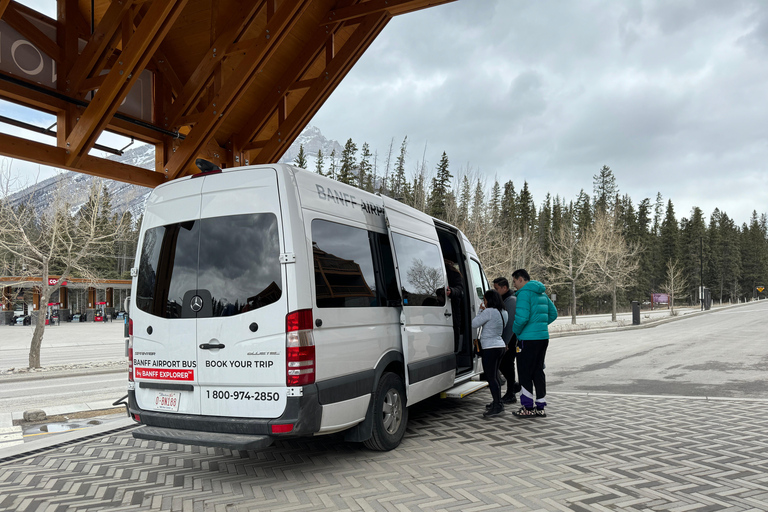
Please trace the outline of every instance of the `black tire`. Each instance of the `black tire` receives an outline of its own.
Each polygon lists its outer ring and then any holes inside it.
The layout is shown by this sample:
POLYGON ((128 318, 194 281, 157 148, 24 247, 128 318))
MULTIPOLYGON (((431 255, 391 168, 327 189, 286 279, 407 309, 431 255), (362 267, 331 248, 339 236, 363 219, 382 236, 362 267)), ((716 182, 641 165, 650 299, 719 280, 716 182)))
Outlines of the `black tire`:
POLYGON ((372 450, 381 451, 388 451, 397 447, 404 436, 408 419, 408 411, 406 404, 405 386, 401 377, 396 374, 388 372, 382 375, 374 397, 372 437, 364 442, 364 446, 372 450))

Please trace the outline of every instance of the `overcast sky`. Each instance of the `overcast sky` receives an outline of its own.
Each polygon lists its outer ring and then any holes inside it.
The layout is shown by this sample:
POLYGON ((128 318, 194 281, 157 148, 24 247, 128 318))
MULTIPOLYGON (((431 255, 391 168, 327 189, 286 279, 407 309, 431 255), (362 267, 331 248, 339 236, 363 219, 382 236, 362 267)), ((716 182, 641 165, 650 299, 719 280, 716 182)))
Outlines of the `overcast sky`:
MULTIPOLYGON (((359 149, 366 141, 382 162, 394 136, 396 152, 405 135, 409 139, 407 167, 410 174, 425 153, 428 166, 432 171, 445 150, 454 173, 468 167, 487 177, 488 183, 513 181, 518 192, 526 180, 539 207, 548 193, 573 200, 582 188, 592 195, 593 177, 604 164, 613 169, 621 193, 630 195, 635 204, 647 197, 654 201, 658 192, 674 203, 677 218, 689 217, 692 206, 701 207, 707 219, 716 206, 740 223, 748 221, 753 210, 768 211, 768 1, 677 0, 647 1, 461 0, 392 19, 310 123, 342 144, 351 137, 359 149)), ((30 0, 22 3, 55 6, 55 2, 30 0)))
POLYGON ((621 194, 629 194, 636 204, 646 196, 654 202, 658 191, 673 202, 678 219, 690 216, 691 207, 699 206, 708 218, 716 206, 740 223, 748 221, 753 210, 768 211, 768 1, 639 1, 463 0, 393 18, 311 122, 327 136, 343 144, 350 136, 360 148, 365 141, 383 157, 393 136, 397 148, 406 134, 410 142, 408 168, 411 172, 424 153, 432 170, 445 150, 454 172, 468 165, 487 176, 488 182, 512 180, 518 192, 527 180, 538 207, 548 193, 574 200, 582 188, 592 195, 593 177, 604 164, 613 169, 621 194))

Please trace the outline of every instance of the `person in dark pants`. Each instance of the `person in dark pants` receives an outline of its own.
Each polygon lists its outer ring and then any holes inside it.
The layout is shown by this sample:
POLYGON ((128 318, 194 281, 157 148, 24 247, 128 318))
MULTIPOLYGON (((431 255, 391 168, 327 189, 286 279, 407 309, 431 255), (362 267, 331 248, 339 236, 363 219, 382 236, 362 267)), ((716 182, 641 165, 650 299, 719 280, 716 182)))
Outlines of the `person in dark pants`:
POLYGON ((507 349, 502 358, 499 368, 507 383, 507 390, 502 399, 502 401, 505 405, 517 403, 516 393, 520 392, 521 387, 515 376, 515 364, 516 354, 513 330, 513 323, 515 318, 516 302, 516 298, 514 294, 510 289, 508 280, 503 277, 497 277, 493 282, 493 287, 500 295, 504 303, 505 308, 508 314, 508 320, 502 333, 502 338, 506 345, 507 349))
POLYGON ((451 303, 452 318, 454 334, 454 352, 461 352, 460 342, 461 338, 460 336, 462 324, 462 305, 464 297, 464 289, 462 276, 456 263, 446 258, 443 258, 447 273, 448 285, 445 292, 451 303))
POLYGON ((557 318, 556 308, 545 292, 545 286, 540 282, 531 280, 526 270, 520 269, 512 273, 513 281, 517 289, 517 304, 513 330, 518 339, 518 351, 517 356, 519 380, 522 388, 520 400, 522 407, 512 414, 520 418, 546 417, 546 383, 544 371, 545 357, 549 342, 548 325, 557 318), (535 387, 535 403, 533 392, 535 387))
POLYGON ((487 407, 483 416, 495 416, 504 413, 504 407, 501 401, 501 388, 497 378, 499 364, 506 348, 501 335, 507 321, 508 315, 500 296, 495 290, 487 290, 484 295, 484 300, 477 315, 472 321, 472 329, 483 327, 480 337, 480 342, 482 350, 482 358, 483 368, 493 399, 492 403, 487 407))

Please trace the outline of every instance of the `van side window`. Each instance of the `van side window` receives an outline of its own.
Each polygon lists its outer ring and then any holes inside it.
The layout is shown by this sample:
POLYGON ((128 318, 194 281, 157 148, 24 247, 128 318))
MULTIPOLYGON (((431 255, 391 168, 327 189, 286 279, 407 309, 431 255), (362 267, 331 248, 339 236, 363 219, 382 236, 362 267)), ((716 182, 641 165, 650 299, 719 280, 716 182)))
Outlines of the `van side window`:
POLYGON ((476 294, 481 301, 482 301, 484 293, 489 287, 479 262, 473 259, 470 259, 470 270, 472 277, 472 285, 475 289, 476 294))
POLYGON ((318 219, 314 219, 311 224, 315 279, 316 304, 320 308, 369 307, 386 306, 384 283, 376 280, 373 255, 375 250, 377 234, 363 229, 318 219))
POLYGON ((400 276, 402 297, 404 306, 445 306, 445 276, 443 268, 443 260, 440 249, 437 245, 400 234, 394 233, 393 238, 400 276))

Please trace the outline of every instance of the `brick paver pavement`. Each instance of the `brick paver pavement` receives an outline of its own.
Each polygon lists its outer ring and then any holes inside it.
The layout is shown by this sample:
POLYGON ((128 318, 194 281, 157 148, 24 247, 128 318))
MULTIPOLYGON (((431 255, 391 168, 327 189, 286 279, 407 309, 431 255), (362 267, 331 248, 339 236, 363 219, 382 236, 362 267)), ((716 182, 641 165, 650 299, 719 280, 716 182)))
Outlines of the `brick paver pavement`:
POLYGON ((553 394, 548 418, 519 420, 510 414, 486 420, 479 415, 488 397, 486 393, 461 400, 432 400, 412 408, 408 434, 399 449, 381 454, 342 441, 338 435, 283 442, 261 452, 239 452, 135 440, 127 430, 0 461, 0 511, 102 511, 106 510, 241 511, 352 510, 356 511, 593 510, 651 511, 768 510, 768 401, 553 394))

